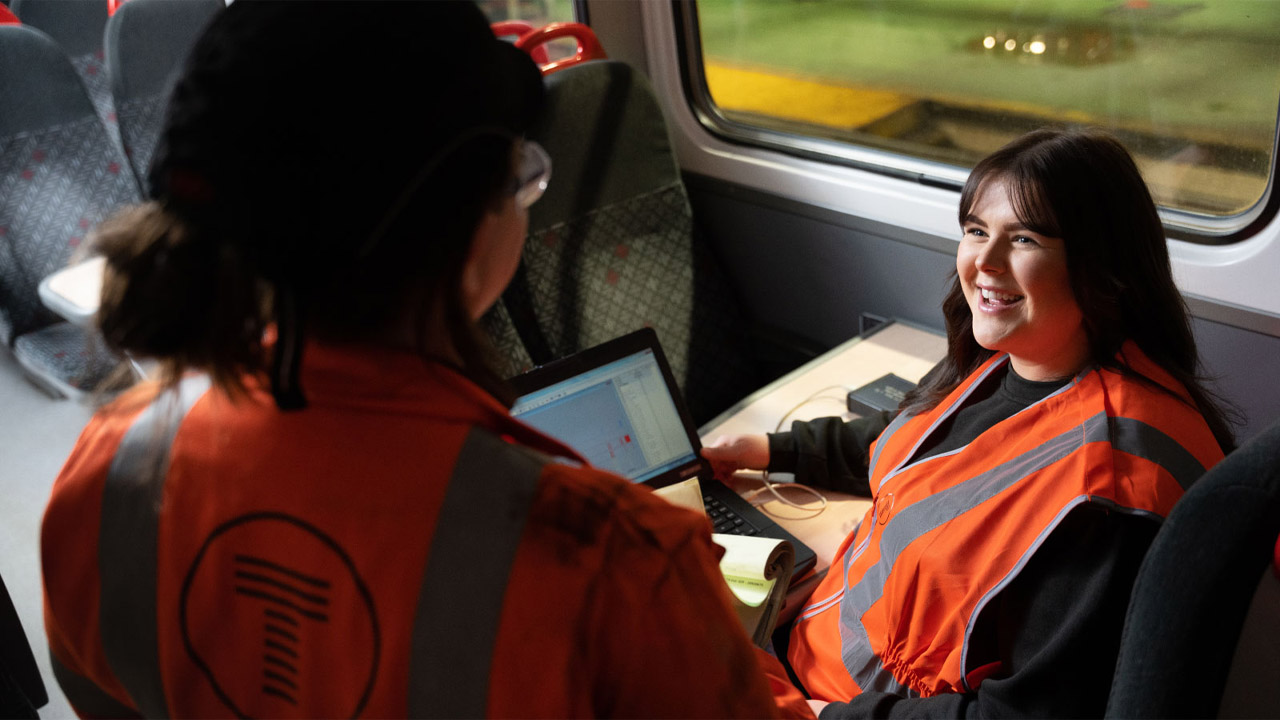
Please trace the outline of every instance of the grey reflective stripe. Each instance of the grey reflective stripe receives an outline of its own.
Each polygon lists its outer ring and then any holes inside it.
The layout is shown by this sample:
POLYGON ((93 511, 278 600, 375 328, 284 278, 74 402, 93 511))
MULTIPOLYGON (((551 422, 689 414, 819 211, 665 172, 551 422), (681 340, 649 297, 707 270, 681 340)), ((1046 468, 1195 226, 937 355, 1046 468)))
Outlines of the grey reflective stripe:
POLYGON ((137 715, 137 710, 122 704, 91 681, 65 667, 52 652, 50 656, 53 674, 64 694, 78 715, 83 716, 103 718, 114 718, 133 717, 137 715))
MULTIPOLYGON (((858 545, 847 548, 842 561, 842 580, 840 588, 833 594, 824 599, 810 604, 802 609, 799 618, 796 622, 804 621, 824 611, 842 598, 848 586, 848 579, 849 567, 861 554, 869 544, 872 533, 870 529, 868 533, 858 545)), ((871 517, 875 517, 874 511, 875 503, 873 502, 871 517)))
POLYGON ((1163 467, 1178 483, 1185 490, 1205 472, 1205 468, 1186 448, 1162 431, 1139 420, 1122 417, 1112 418, 1111 441, 1114 448, 1125 453, 1137 456, 1163 467))
POLYGON ((486 716, 491 665, 509 575, 544 466, 549 459, 509 444, 478 428, 468 435, 453 472, 437 522, 421 586, 412 636, 408 706, 408 716, 462 718, 486 716))
POLYGON ((847 669, 862 689, 883 689, 901 693, 904 689, 883 666, 871 647, 861 616, 882 597, 885 582, 899 555, 910 543, 1007 489, 1028 476, 1068 456, 1087 443, 1108 439, 1108 417, 1101 412, 1077 426, 1011 460, 923 499, 903 509, 890 519, 879 536, 880 559, 845 594, 841 607, 842 657, 847 669))
MULTIPOLYGON (((907 462, 913 457, 923 442, 951 415, 963 406, 965 400, 981 386, 990 375, 1008 362, 1009 356, 1005 355, 991 365, 959 396, 951 404, 918 438, 915 444, 900 460, 898 466, 886 472, 873 492, 893 476, 908 466, 907 462)), ((881 435, 876 444, 876 451, 869 467, 869 478, 873 476, 881 452, 891 434, 890 430, 897 431, 907 420, 900 414, 881 435), (898 419, 904 420, 900 425, 898 419)))
MULTIPOLYGON (((908 415, 905 413, 898 413, 891 422, 876 440, 876 448, 868 468, 869 477, 874 477, 874 470, 877 465, 882 452, 891 437, 914 416, 908 415)), ((886 478, 883 478, 876 488, 872 488, 873 492, 887 478, 888 473, 886 473, 886 478)))
POLYGON ((843 597, 844 588, 842 587, 831 595, 820 601, 812 603, 804 607, 801 611, 799 621, 806 620, 824 611, 836 603, 839 599, 843 597))
POLYGON ((123 437, 109 468, 103 492, 98 554, 100 582, 100 632, 104 653, 114 674, 131 696, 141 713, 148 717, 168 717, 159 663, 156 614, 157 538, 161 499, 173 440, 185 415, 210 386, 208 376, 192 376, 182 381, 174 391, 160 394, 137 418, 123 437))
POLYGON ((1163 524, 1165 517, 1156 512, 1143 509, 1130 507, 1122 505, 1112 500, 1098 496, 1090 496, 1088 499, 1090 504, 1103 506, 1114 512, 1145 518, 1154 521, 1158 525, 1163 524))

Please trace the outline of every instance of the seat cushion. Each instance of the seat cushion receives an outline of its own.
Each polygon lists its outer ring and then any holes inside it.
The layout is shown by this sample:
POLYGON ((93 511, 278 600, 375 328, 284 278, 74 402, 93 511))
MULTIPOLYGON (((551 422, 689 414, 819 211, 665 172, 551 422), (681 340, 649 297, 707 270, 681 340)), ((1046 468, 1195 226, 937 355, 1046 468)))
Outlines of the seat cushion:
POLYGON ((106 350, 98 336, 64 321, 18 337, 14 343, 14 354, 21 365, 43 389, 54 394, 75 399, 80 399, 102 388, 120 364, 119 360, 106 350))

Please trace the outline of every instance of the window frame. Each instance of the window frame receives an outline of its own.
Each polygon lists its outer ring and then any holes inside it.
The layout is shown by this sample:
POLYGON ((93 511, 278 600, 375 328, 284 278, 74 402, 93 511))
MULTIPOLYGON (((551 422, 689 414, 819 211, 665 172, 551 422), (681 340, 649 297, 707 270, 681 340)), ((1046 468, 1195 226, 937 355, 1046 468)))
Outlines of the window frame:
MULTIPOLYGON (((685 99, 698 122, 711 134, 731 144, 762 148, 809 160, 837 165, 926 186, 959 192, 968 176, 970 169, 862 145, 750 125, 728 118, 713 102, 707 85, 696 0, 671 0, 679 68, 685 99)), ((1270 171, 1261 198, 1249 209, 1233 215, 1213 216, 1160 205, 1156 205, 1168 237, 1197 244, 1214 246, 1235 244, 1251 238, 1273 222, 1280 210, 1280 194, 1275 189, 1280 161, 1280 107, 1278 103, 1276 125, 1274 129, 1270 171)))

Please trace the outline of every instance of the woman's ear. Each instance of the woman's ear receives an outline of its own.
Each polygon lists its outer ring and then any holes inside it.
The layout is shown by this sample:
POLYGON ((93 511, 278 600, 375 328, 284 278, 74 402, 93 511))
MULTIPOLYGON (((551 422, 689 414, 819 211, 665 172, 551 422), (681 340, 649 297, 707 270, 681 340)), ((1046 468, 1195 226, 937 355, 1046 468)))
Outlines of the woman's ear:
POLYGON ((519 263, 527 229, 527 212, 519 207, 511 197, 506 197, 498 207, 483 213, 474 231, 459 283, 463 307, 473 321, 479 318, 495 303, 512 279, 519 263))

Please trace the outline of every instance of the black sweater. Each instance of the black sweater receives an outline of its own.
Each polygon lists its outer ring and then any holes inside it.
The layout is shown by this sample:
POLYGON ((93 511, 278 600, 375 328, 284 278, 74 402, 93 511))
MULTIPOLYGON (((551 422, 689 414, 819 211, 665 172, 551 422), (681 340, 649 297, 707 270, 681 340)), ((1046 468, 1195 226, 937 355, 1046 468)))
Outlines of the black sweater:
MULTIPOLYGON (((1002 669, 986 679, 976 692, 910 699, 883 692, 865 692, 844 703, 831 703, 820 718, 1101 717, 1105 709, 1130 592, 1140 564, 1159 526, 1151 520, 1083 503, 1062 520, 1013 581, 983 609, 975 625, 966 666, 973 669, 998 661, 1002 669)), ((886 413, 848 422, 835 417, 793 423, 791 432, 770 435, 770 471, 795 473, 797 482, 868 496, 868 448, 892 418, 886 413)), ((1036 383, 1023 380, 1010 371, 997 384, 992 377, 951 419, 931 446, 920 449, 918 459, 960 448, 997 423, 1049 394, 1063 383, 1036 383)))

